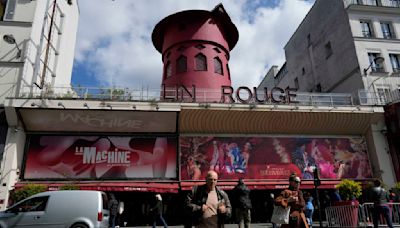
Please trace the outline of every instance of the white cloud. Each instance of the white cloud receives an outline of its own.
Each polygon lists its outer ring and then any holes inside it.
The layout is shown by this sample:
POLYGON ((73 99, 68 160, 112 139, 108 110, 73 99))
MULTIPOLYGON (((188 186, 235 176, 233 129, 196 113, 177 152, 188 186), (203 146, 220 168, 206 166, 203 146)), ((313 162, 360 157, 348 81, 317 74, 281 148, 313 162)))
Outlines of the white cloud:
MULTIPOLYGON (((161 54, 156 51, 151 42, 151 34, 155 25, 166 16, 184 10, 196 9, 211 10, 221 1, 217 0, 202 1, 170 0, 161 1, 157 0, 84 0, 79 2, 80 8, 80 19, 75 60, 87 67, 103 85, 112 85, 123 87, 138 88, 144 86, 148 86, 152 88, 158 88, 161 83, 162 67, 161 54)), ((231 53, 230 66, 232 82, 233 86, 257 86, 262 77, 272 65, 281 65, 284 61, 284 46, 312 5, 309 1, 293 0, 282 0, 273 8, 263 7, 263 3, 271 3, 276 1, 260 1, 256 4, 251 0, 223 0, 222 2, 233 22, 239 30, 239 41, 231 53)), ((81 72, 75 72, 77 76, 81 72)))

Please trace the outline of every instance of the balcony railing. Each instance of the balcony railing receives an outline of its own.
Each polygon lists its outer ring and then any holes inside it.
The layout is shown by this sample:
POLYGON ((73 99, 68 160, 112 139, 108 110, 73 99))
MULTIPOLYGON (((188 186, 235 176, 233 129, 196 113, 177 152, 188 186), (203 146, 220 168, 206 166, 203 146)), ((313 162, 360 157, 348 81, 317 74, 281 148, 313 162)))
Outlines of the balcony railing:
MULTIPOLYGON (((208 103, 230 103, 229 97, 225 95, 225 102, 221 98, 221 90, 204 89, 196 88, 195 93, 195 102, 188 92, 192 93, 191 88, 188 88, 188 91, 177 90, 174 88, 167 88, 164 90, 161 88, 150 89, 152 88, 141 88, 137 89, 125 88, 119 88, 77 87, 73 88, 69 87, 59 87, 47 88, 40 90, 36 87, 25 88, 18 98, 22 98, 29 99, 33 98, 40 99, 62 99, 85 100, 95 100, 149 102, 159 101, 172 102, 185 102, 208 103), (162 97, 165 93, 165 99, 162 97)), ((319 93, 291 92, 297 95, 291 98, 291 103, 295 103, 298 105, 323 106, 351 106, 359 102, 354 102, 353 95, 346 93, 319 93)), ((232 93, 233 101, 235 103, 276 104, 272 101, 270 91, 268 91, 268 97, 265 98, 265 90, 257 90, 257 100, 265 100, 261 102, 256 101, 255 95, 246 90, 240 90, 239 95, 245 102, 241 102, 237 97, 236 91, 232 93)), ((277 100, 282 95, 286 95, 279 92, 274 92, 274 96, 277 100)), ((285 103, 283 100, 281 103, 285 103)))
MULTIPOLYGON (((20 99, 57 99, 80 100, 122 101, 129 102, 174 102, 179 103, 184 102, 195 103, 228 103, 230 99, 225 99, 225 102, 221 101, 221 90, 203 89, 196 89, 196 99, 194 102, 192 97, 186 92, 172 88, 168 88, 164 90, 160 88, 144 88, 134 89, 128 88, 84 87, 78 87, 74 88, 68 87, 61 87, 47 88, 40 90, 36 87, 25 88, 26 92, 15 98, 20 99), (162 94, 165 94, 165 99, 163 99, 162 94)), ((396 90, 388 92, 381 93, 365 90, 360 90, 353 94, 345 93, 320 93, 292 92, 297 95, 291 98, 291 104, 310 106, 327 106, 329 107, 344 106, 365 105, 380 106, 400 101, 400 90, 396 90)), ((240 91, 239 96, 248 103, 263 104, 276 104, 270 98, 263 102, 257 102, 254 97, 254 94, 249 95, 247 91, 240 91)), ((262 89, 256 92, 258 100, 265 100, 265 93, 262 89)), ((243 103, 238 100, 236 92, 231 95, 234 99, 233 103, 243 103)), ((275 94, 275 98, 283 94, 275 94)), ((267 95, 270 96, 270 90, 267 95)))
POLYGON ((400 101, 400 92, 399 90, 395 90, 388 92, 376 92, 364 90, 359 90, 358 93, 359 102, 360 100, 360 105, 375 105, 382 106, 391 103, 395 103, 400 101))
POLYGON ((374 6, 393 7, 400 7, 400 0, 344 0, 345 6, 346 7, 350 6, 351 5, 363 5, 374 6))
POLYGON ((385 71, 383 67, 371 67, 371 71, 375 73, 385 73, 385 71))

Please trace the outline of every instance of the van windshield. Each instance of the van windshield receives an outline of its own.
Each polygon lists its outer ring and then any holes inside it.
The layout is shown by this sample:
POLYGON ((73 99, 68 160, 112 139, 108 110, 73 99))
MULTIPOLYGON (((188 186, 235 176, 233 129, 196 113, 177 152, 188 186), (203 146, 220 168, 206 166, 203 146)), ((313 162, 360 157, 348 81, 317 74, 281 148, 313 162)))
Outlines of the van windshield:
POLYGON ((102 206, 104 210, 108 210, 108 199, 106 194, 104 193, 100 194, 102 195, 103 206, 102 206))

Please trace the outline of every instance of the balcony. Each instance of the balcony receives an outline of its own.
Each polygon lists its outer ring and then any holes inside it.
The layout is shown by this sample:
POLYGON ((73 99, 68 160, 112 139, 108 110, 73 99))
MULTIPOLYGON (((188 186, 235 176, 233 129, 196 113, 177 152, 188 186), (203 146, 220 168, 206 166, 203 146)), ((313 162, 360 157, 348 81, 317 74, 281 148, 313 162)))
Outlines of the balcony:
POLYGON ((371 72, 374 73, 387 73, 384 69, 383 67, 371 67, 371 72))
POLYGON ((396 103, 400 101, 400 92, 399 90, 385 91, 377 91, 359 90, 358 92, 358 96, 360 103, 360 105, 364 105, 383 106, 392 103, 396 103))
MULTIPOLYGON (((137 89, 127 88, 115 88, 77 87, 73 88, 69 87, 63 88, 57 87, 47 88, 40 90, 35 86, 23 88, 22 93, 17 97, 8 97, 18 99, 37 99, 60 100, 96 100, 105 101, 128 102, 174 102, 178 103, 182 102, 195 103, 232 103, 228 99, 222 100, 221 95, 222 91, 218 90, 195 88, 195 101, 187 92, 173 88, 165 88, 165 91, 161 88, 141 88, 137 89), (165 95, 164 99, 161 94, 165 95)), ((315 106, 326 106, 330 107, 343 106, 352 106, 358 102, 354 100, 352 94, 344 93, 318 93, 292 92, 297 95, 291 98, 292 103, 296 103, 296 105, 315 106)), ((236 92, 232 93, 233 103, 237 104, 241 103, 256 104, 277 104, 276 100, 272 102, 270 90, 268 92, 269 99, 265 99, 265 91, 262 89, 257 90, 257 99, 262 101, 256 101, 253 90, 250 95, 247 90, 243 90, 239 91, 239 95, 244 102, 240 101, 236 92)), ((278 92, 274 92, 274 97, 278 99, 282 95, 278 92)), ((288 104, 283 101, 278 103, 283 104, 288 104)), ((193 93, 190 88, 189 92, 193 93)))
POLYGON ((400 0, 343 0, 344 2, 344 7, 348 10, 353 11, 372 12, 381 13, 394 14, 398 15, 399 13, 400 4, 400 0))
POLYGON ((351 5, 356 5, 373 6, 377 6, 390 7, 394 7, 399 8, 400 6, 400 0, 344 0, 345 6, 346 8, 350 6, 351 5))

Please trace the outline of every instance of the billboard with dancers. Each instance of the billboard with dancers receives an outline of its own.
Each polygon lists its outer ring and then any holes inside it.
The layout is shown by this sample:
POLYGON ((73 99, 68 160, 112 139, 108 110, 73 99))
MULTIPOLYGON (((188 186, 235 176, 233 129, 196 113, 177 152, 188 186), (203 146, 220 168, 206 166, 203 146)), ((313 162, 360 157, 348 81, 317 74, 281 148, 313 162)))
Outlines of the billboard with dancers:
POLYGON ((181 180, 203 180, 208 170, 216 170, 219 174, 219 179, 223 179, 227 180, 240 178, 251 179, 286 179, 291 173, 295 172, 304 179, 313 179, 313 168, 318 167, 320 171, 320 179, 334 179, 349 178, 360 179, 371 178, 371 168, 368 157, 366 142, 363 137, 340 137, 336 138, 330 137, 319 138, 297 137, 223 137, 185 136, 180 138, 181 160, 181 180))

